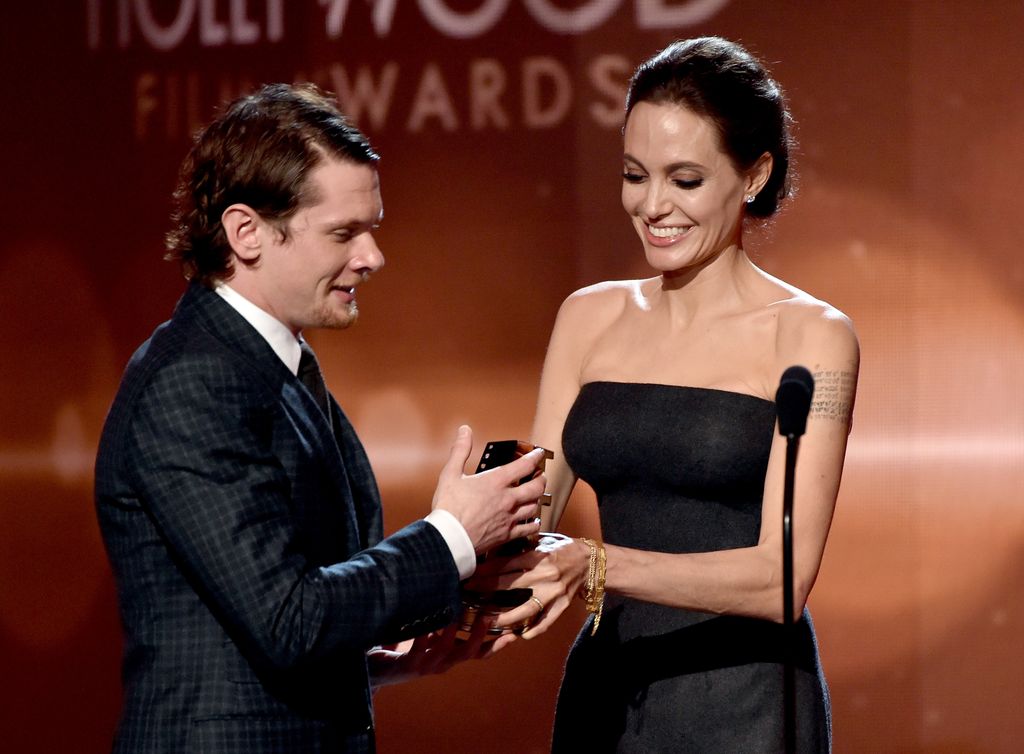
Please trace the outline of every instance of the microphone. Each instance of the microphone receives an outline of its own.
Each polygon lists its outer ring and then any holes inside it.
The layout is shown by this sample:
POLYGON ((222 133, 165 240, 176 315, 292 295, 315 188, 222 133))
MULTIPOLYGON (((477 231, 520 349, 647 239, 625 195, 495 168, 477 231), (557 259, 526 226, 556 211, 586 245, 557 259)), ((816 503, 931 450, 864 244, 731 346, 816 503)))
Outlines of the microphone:
POLYGON ((806 432, 806 424, 814 390, 814 378, 804 366, 794 365, 784 371, 775 397, 780 434, 786 437, 786 453, 784 479, 782 532, 783 580, 784 668, 784 731, 785 753, 795 754, 796 717, 795 712, 795 650, 793 537, 792 519, 796 461, 801 436, 806 432))
POLYGON ((776 395, 776 402, 780 434, 789 437, 800 437, 806 432, 806 423, 814 390, 814 380, 809 370, 802 366, 796 365, 788 368, 783 373, 776 395))

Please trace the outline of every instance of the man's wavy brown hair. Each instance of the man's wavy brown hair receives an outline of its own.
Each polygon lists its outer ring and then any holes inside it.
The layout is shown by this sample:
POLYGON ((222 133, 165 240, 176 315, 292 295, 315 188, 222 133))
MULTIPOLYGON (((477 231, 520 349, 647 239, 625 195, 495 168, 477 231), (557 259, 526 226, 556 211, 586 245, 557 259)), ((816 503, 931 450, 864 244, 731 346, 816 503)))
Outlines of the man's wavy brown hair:
POLYGON ((330 96, 312 85, 271 84, 230 104, 224 112, 197 135, 192 148, 182 165, 173 198, 172 227, 166 238, 167 260, 179 260, 184 276, 210 286, 217 280, 228 280, 233 275, 232 256, 221 221, 224 210, 237 202, 250 206, 287 238, 287 222, 299 208, 318 201, 307 181, 309 173, 327 156, 360 164, 374 165, 379 158, 364 135, 343 116, 330 96))

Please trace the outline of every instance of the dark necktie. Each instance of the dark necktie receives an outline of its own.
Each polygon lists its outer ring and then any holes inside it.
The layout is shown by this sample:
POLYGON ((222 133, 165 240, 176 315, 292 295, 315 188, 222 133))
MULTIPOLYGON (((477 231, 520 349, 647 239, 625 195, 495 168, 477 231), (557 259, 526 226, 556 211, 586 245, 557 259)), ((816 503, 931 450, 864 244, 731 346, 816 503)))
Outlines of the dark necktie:
POLYGON ((301 355, 297 375, 299 379, 311 393, 327 419, 331 425, 331 412, 329 407, 328 392, 315 354, 309 345, 304 340, 301 344, 301 355))

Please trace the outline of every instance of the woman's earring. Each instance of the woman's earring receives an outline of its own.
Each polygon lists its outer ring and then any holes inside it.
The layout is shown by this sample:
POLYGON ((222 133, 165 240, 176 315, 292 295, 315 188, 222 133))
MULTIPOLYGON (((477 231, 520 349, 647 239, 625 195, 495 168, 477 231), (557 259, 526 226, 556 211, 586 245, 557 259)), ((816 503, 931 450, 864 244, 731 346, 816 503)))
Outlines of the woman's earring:
POLYGON ((747 204, 752 204, 755 199, 755 195, 748 195, 745 200, 747 204))

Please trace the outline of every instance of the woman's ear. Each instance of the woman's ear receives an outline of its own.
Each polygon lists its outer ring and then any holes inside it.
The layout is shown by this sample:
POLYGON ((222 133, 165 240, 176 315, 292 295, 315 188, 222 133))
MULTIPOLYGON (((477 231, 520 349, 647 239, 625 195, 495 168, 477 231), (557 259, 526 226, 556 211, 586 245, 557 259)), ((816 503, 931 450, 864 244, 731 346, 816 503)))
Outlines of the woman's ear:
POLYGON ((251 265, 259 260, 261 249, 260 229, 261 219, 257 212, 246 204, 232 204, 223 211, 221 219, 227 241, 231 247, 235 257, 244 264, 251 265))
POLYGON ((756 196, 765 186, 771 174, 774 162, 772 155, 766 150, 758 159, 747 174, 748 180, 746 196, 756 196))

